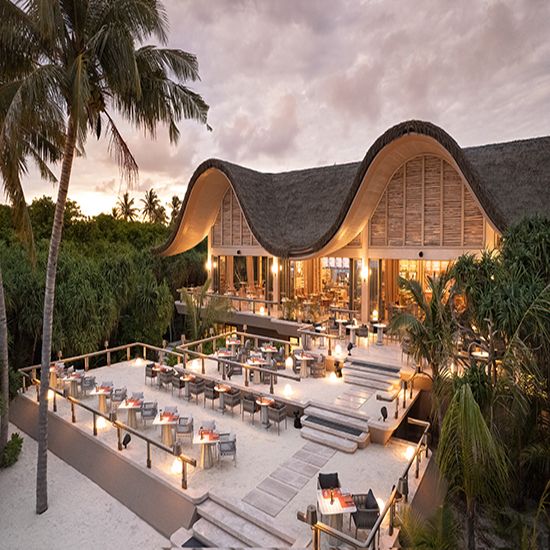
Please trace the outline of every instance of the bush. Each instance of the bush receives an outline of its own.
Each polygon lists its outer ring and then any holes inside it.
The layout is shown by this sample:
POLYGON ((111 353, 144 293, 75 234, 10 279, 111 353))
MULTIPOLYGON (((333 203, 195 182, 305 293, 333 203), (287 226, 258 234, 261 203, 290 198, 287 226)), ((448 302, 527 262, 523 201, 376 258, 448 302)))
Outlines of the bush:
POLYGON ((23 438, 17 433, 13 433, 5 448, 1 457, 0 458, 0 468, 4 468, 9 467, 16 463, 18 459, 22 449, 23 442, 23 438))
POLYGON ((19 390, 22 386, 22 374, 10 368, 9 373, 9 397, 10 401, 14 399, 17 395, 19 390))

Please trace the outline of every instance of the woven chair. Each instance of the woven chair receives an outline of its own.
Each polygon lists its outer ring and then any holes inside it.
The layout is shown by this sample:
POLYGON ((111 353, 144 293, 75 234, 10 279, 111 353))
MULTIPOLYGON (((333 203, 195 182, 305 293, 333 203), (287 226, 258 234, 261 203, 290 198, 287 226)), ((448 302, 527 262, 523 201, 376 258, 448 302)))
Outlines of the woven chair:
POLYGON ((339 479, 337 473, 331 473, 325 474, 320 472, 318 475, 318 484, 317 482, 318 489, 335 489, 341 487, 339 479))
POLYGON ((172 371, 161 371, 158 379, 160 388, 166 388, 169 386, 171 386, 173 373, 172 371))
POLYGON ((240 390, 236 389, 232 389, 225 393, 224 400, 224 409, 222 412, 224 415, 226 407, 231 409, 231 413, 233 417, 235 406, 239 405, 241 401, 241 394, 240 390))
POLYGON ((154 420, 158 412, 158 402, 144 402, 141 409, 141 418, 145 427, 147 420, 154 420))
POLYGON ((213 410, 215 401, 219 398, 219 392, 215 390, 214 385, 215 387, 215 382, 209 382, 204 386, 203 406, 206 407, 206 399, 211 400, 212 408, 213 410))
POLYGON ((272 422, 277 423, 277 432, 280 436, 280 424, 284 419, 285 425, 285 430, 287 427, 287 409, 285 404, 274 402, 273 404, 268 406, 268 419, 272 422))
POLYGON ((153 370, 154 366, 154 364, 153 363, 149 363, 145 365, 145 381, 146 383, 148 377, 151 381, 151 386, 154 379, 158 378, 157 377, 157 371, 153 370))
POLYGON ((96 384, 96 378, 93 376, 84 376, 81 381, 81 389, 84 395, 87 395, 86 391, 91 391, 95 388, 96 384))
POLYGON ((357 533, 359 529, 372 529, 374 526, 380 514, 380 508, 371 489, 367 494, 361 494, 353 495, 353 498, 357 511, 350 514, 350 529, 352 520, 353 520, 355 527, 355 538, 357 538, 357 533))
POLYGON ((233 456, 234 466, 236 466, 236 455, 237 451, 236 442, 236 435, 229 433, 221 433, 220 438, 218 442, 218 462, 222 457, 233 456))
POLYGON ((260 410, 260 406, 256 403, 256 399, 252 396, 248 395, 241 398, 241 416, 244 420, 244 413, 247 412, 251 415, 252 419, 252 424, 254 424, 254 419, 255 413, 260 410))
POLYGON ((178 396, 181 396, 181 390, 185 387, 185 383, 181 378, 179 373, 174 372, 172 375, 171 380, 171 391, 173 396, 174 389, 178 389, 178 396))
POLYGON ((192 415, 187 417, 182 417, 178 418, 178 421, 175 428, 176 439, 181 438, 189 437, 191 442, 193 440, 194 430, 194 423, 192 415))
POLYGON ((121 403, 126 399, 127 395, 127 391, 126 387, 122 387, 120 388, 116 388, 113 392, 111 398, 111 410, 116 410, 121 403))
POLYGON ((195 381, 188 382, 189 386, 189 391, 191 396, 195 396, 196 402, 198 405, 198 399, 199 395, 203 393, 205 388, 205 384, 203 379, 195 379, 195 381))

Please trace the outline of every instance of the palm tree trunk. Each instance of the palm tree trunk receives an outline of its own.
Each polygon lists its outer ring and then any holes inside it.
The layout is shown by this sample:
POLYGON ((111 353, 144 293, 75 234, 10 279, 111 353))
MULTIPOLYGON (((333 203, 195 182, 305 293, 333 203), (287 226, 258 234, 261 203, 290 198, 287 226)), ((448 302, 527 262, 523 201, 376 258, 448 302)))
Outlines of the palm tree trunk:
POLYGON ((470 504, 468 504, 467 509, 467 544, 468 550, 476 550, 475 529, 476 507, 475 500, 470 504))
POLYGON ((49 369, 51 358, 54 302, 57 266, 62 233, 64 213, 76 144, 77 131, 76 124, 71 114, 68 121, 63 160, 49 250, 46 274, 43 320, 40 385, 39 402, 38 437, 37 479, 36 492, 36 513, 40 514, 46 511, 48 507, 47 476, 48 422, 47 395, 49 387, 49 369))
POLYGON ((4 408, 0 413, 0 457, 8 441, 9 407, 9 380, 8 347, 8 335, 7 320, 2 273, 0 268, 0 377, 1 399, 4 408))

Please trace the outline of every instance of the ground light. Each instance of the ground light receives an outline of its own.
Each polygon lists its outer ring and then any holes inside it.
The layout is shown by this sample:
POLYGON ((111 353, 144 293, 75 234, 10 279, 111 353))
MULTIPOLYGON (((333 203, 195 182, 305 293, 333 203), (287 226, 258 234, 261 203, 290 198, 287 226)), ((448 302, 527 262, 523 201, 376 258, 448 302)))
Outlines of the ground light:
POLYGON ((409 461, 413 458, 415 450, 412 446, 408 446, 406 449, 404 454, 406 459, 409 461))
POLYGON ((335 349, 335 356, 340 356, 342 353, 342 348, 340 344, 336 344, 335 349))
POLYGON ((182 472, 182 462, 177 456, 173 461, 170 470, 172 474, 181 474, 182 472))
POLYGON ((137 357, 134 361, 134 366, 139 367, 143 366, 144 364, 144 362, 142 358, 141 357, 137 357))
POLYGON ((54 398, 55 392, 53 390, 49 389, 48 391, 47 398, 48 400, 52 400, 54 398))
POLYGON ((293 392, 292 387, 287 383, 284 388, 283 393, 285 397, 289 398, 292 396, 293 392))
POLYGON ((334 383, 338 381, 338 376, 337 378, 336 372, 331 372, 328 378, 331 383, 334 383))
POLYGON ((97 418, 96 423, 96 428, 98 429, 102 429, 107 428, 109 424, 108 423, 104 417, 101 416, 97 418))

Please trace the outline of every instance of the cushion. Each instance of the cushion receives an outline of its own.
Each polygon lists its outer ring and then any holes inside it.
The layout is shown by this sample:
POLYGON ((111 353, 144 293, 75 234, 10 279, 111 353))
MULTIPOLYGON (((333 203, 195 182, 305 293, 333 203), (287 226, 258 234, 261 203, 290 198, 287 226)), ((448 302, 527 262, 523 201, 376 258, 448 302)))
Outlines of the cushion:
POLYGON ((378 510, 379 513, 380 511, 379 506, 377 501, 371 489, 369 489, 366 499, 365 504, 365 508, 369 510, 378 510))
POLYGON ((320 488, 323 489, 330 489, 339 488, 340 485, 337 473, 333 473, 327 474, 319 473, 318 479, 320 488))

